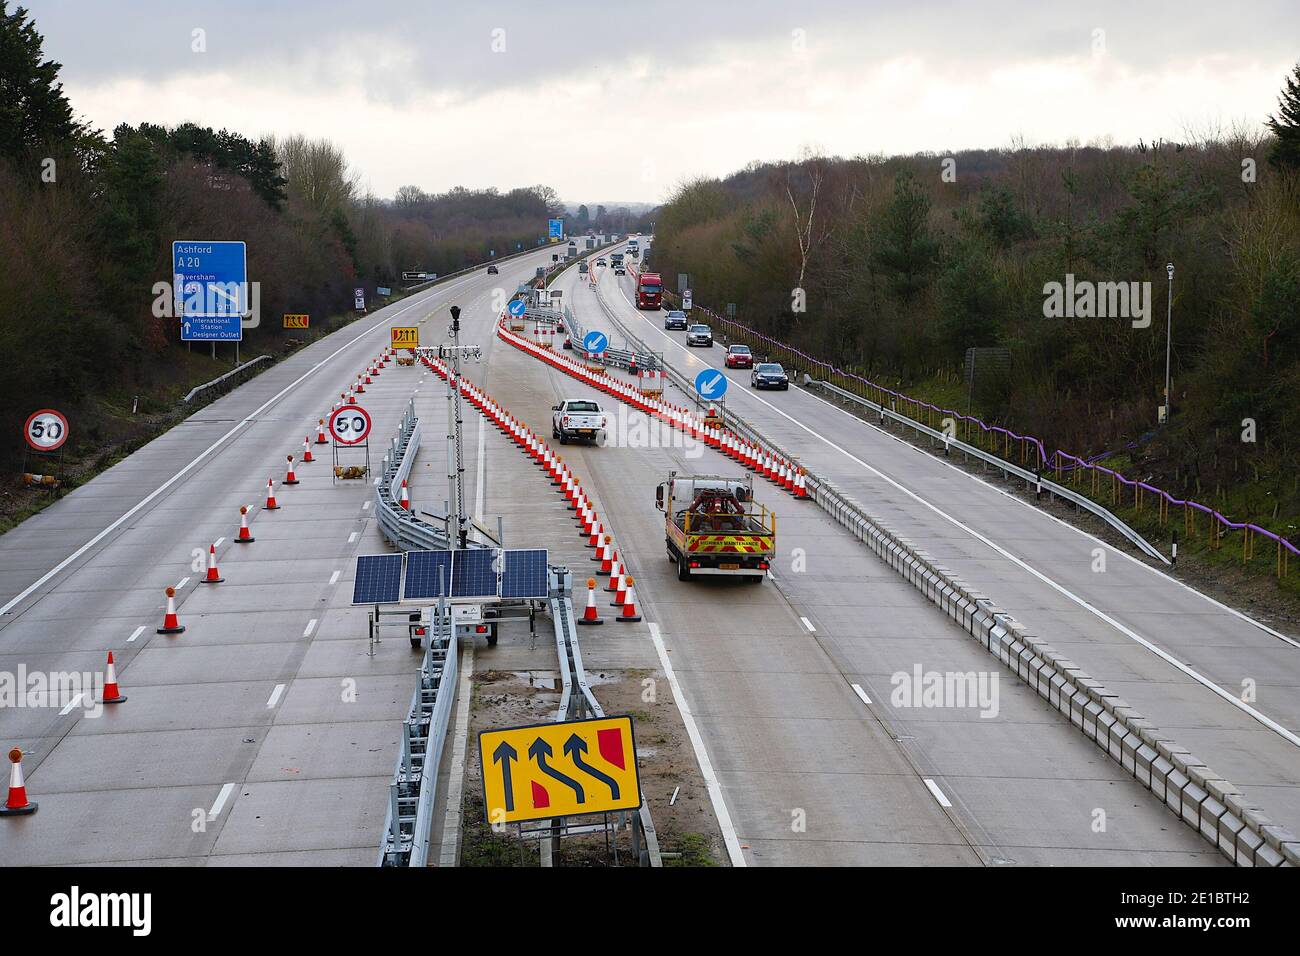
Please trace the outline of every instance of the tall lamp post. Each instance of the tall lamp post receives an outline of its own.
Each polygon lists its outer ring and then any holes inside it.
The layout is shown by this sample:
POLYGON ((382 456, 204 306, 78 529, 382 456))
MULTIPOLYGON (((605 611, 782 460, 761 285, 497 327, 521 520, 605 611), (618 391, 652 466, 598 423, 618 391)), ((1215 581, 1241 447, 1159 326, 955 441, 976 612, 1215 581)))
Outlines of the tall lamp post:
POLYGON ((1164 423, 1168 424, 1171 419, 1172 410, 1171 389, 1171 356, 1172 334, 1172 285, 1175 269, 1172 261, 1167 263, 1168 288, 1167 297, 1167 325, 1166 348, 1165 394, 1164 411, 1164 423))

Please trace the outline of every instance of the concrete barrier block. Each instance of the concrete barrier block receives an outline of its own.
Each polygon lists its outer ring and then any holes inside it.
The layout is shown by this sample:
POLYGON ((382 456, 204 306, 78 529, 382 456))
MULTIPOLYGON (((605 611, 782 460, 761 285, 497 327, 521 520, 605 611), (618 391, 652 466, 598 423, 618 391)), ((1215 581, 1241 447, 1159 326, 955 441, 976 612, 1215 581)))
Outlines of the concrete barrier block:
POLYGON ((1186 785, 1182 788, 1180 796, 1180 816, 1185 822, 1199 829, 1201 818, 1201 809, 1204 802, 1209 796, 1208 791, 1189 780, 1186 785))
POLYGON ((1143 741, 1135 752, 1133 773, 1138 782, 1149 788, 1151 784, 1151 769, 1153 761, 1159 757, 1155 749, 1143 741))

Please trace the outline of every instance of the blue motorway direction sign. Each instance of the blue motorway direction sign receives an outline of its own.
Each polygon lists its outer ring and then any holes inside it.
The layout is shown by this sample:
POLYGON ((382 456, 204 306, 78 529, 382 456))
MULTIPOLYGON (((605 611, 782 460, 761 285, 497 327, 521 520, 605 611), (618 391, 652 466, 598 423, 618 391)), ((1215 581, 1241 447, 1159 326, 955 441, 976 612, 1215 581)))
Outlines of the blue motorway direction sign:
POLYGON ((525 300, 519 299, 515 299, 510 302, 508 308, 511 315, 516 317, 523 316, 526 310, 526 304, 525 300))
POLYGON ((549 231, 548 238, 555 240, 563 237, 563 219, 550 219, 548 222, 549 231))
POLYGON ((609 343, 608 337, 605 333, 598 331, 591 331, 586 334, 583 341, 584 350, 589 354, 594 355, 600 355, 605 351, 609 343))
POLYGON ((181 323, 182 341, 238 341, 242 339, 241 317, 249 311, 246 254, 246 243, 241 241, 174 241, 173 246, 173 292, 175 297, 177 316, 181 323))
POLYGON ((727 389, 728 379, 723 373, 711 368, 706 368, 698 374, 694 381, 694 387, 700 397, 706 400, 714 400, 722 398, 727 389))

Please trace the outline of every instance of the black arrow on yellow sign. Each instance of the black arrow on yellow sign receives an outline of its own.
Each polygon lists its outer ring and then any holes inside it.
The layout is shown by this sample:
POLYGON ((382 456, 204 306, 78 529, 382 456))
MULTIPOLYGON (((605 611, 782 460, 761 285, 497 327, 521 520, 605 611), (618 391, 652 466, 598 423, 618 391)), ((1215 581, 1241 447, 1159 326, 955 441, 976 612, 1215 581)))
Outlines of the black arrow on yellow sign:
POLYGON ((563 746, 563 751, 572 761, 576 767, 608 786, 611 792, 611 798, 615 800, 619 799, 620 789, 616 780, 608 775, 587 764, 583 758, 588 749, 588 742, 576 733, 573 733, 563 746))
POLYGON ((545 761, 554 754, 551 745, 539 736, 530 747, 528 752, 530 757, 536 762, 541 772, 574 790, 577 803, 585 803, 585 791, 580 783, 555 769, 545 761))
POLYGON ((493 762, 502 764, 502 773, 504 789, 505 808, 506 812, 513 812, 514 808, 511 762, 518 759, 517 751, 506 741, 502 741, 493 753, 493 762))

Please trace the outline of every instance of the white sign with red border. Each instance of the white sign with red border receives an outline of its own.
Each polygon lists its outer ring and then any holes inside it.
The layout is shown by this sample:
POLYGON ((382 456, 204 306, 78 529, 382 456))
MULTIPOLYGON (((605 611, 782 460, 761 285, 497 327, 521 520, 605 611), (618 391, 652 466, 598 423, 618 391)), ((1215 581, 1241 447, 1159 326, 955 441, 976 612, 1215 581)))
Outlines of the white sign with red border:
POLYGON ((69 427, 68 419, 60 412, 50 409, 43 409, 35 412, 28 418, 24 427, 24 436, 30 447, 37 451, 46 452, 55 450, 62 446, 68 437, 69 427))
POLYGON ((328 423, 329 431, 338 444, 347 445, 357 445, 364 441, 369 435, 372 425, 371 416, 362 407, 355 405, 344 405, 333 412, 328 423))

